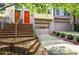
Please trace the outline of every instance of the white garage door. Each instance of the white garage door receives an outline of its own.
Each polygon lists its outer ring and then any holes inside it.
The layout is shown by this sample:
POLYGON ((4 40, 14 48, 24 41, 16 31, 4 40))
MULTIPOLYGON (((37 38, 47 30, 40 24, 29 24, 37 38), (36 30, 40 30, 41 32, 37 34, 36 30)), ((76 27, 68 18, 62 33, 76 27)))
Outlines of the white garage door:
POLYGON ((71 29, 71 24, 67 23, 63 23, 55 22, 54 25, 54 30, 59 31, 70 31, 71 29))

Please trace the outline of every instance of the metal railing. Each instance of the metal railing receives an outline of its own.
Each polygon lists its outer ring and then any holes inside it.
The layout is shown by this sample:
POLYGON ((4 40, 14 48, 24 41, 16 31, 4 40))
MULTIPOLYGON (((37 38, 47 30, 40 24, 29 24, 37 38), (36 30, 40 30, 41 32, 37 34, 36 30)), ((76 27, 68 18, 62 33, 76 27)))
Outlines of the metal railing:
POLYGON ((2 18, 0 20, 0 29, 3 29, 4 25, 4 21, 6 21, 6 17, 2 18))
POLYGON ((15 40, 17 37, 17 26, 19 22, 20 16, 18 20, 15 24, 15 40))
POLYGON ((0 29, 3 29, 3 22, 1 17, 0 22, 0 29))
POLYGON ((9 16, 7 16, 5 17, 0 19, 0 29, 3 29, 6 22, 7 23, 11 23, 12 22, 9 16))

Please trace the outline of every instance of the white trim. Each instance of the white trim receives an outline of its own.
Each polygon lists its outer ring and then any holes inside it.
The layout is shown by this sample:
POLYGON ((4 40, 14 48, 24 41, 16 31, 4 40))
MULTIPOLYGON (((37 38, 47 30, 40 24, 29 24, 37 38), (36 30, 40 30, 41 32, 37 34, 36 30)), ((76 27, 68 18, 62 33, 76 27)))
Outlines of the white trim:
POLYGON ((23 25, 24 23, 24 11, 22 11, 23 15, 22 18, 23 16, 23 25))

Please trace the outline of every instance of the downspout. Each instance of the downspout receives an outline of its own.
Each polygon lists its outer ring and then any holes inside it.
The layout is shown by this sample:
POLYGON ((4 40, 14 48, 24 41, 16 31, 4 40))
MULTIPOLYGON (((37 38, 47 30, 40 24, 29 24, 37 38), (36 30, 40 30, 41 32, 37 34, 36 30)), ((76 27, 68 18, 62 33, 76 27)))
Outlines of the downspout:
POLYGON ((71 15, 70 23, 72 28, 72 31, 74 31, 74 26, 76 18, 76 16, 75 15, 71 15))

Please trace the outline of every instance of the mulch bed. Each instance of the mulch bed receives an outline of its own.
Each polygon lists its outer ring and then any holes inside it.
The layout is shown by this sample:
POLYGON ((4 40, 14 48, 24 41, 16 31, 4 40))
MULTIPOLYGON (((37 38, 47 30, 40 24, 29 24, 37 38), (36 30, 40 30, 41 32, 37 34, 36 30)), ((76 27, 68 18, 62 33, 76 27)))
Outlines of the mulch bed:
POLYGON ((49 34, 52 35, 65 41, 67 41, 73 43, 75 45, 79 45, 79 41, 78 43, 77 41, 73 39, 74 40, 68 40, 67 37, 61 38, 60 36, 56 36, 56 35, 52 33, 53 34, 49 34))

